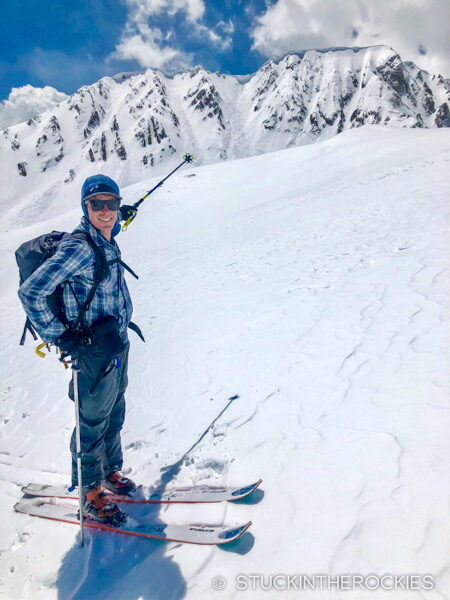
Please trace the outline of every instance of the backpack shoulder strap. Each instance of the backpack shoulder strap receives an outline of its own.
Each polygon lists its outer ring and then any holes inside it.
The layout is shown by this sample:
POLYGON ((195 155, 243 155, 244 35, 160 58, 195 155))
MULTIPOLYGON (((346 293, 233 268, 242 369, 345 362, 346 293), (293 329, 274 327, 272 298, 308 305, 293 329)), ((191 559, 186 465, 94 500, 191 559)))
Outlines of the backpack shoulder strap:
MULTIPOLYGON (((94 297, 100 283, 109 276, 110 272, 109 266, 114 264, 119 263, 137 279, 138 277, 121 259, 120 250, 118 253, 118 257, 110 261, 107 260, 105 253, 101 247, 96 244, 89 233, 77 230, 71 233, 71 237, 82 239, 87 242, 93 251, 95 256, 95 265, 94 282, 90 290, 87 298, 85 302, 80 308, 80 312, 75 325, 75 329, 81 324, 85 314, 89 307, 94 297)), ((145 341, 141 331, 136 325, 132 324, 131 328, 145 341)))
POLYGON ((119 264, 133 276, 134 278, 139 279, 139 277, 122 259, 120 250, 116 244, 117 256, 116 258, 110 261, 108 261, 108 265, 119 264))
MULTIPOLYGON (((134 278, 139 279, 139 277, 126 263, 122 261, 120 257, 117 260, 118 263, 134 277, 134 278)), ((109 262, 108 264, 110 264, 109 262)))
POLYGON ((84 304, 80 308, 80 312, 75 323, 75 330, 81 324, 85 314, 89 308, 99 285, 103 280, 107 278, 110 272, 105 253, 94 241, 89 233, 76 230, 70 235, 72 237, 85 240, 89 245, 93 251, 95 256, 95 261, 94 282, 90 290, 87 298, 84 304))
POLYGON ((76 230, 69 236, 77 239, 81 239, 87 242, 93 251, 95 256, 95 264, 94 281, 99 283, 105 279, 109 276, 109 264, 104 253, 103 249, 95 243, 92 237, 89 233, 77 230, 76 230))

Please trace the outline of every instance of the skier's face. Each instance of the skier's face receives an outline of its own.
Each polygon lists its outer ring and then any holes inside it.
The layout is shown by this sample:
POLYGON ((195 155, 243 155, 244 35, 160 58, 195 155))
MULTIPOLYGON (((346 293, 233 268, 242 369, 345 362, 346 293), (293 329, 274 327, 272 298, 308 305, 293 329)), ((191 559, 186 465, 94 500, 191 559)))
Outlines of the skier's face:
MULTIPOLYGON (((87 201, 86 206, 90 223, 103 234, 109 242, 111 238, 111 232, 117 220, 117 210, 110 210, 106 202, 100 211, 94 211, 90 203, 87 201)), ((114 199, 114 196, 107 194, 100 194, 95 196, 95 200, 105 201, 114 199)))

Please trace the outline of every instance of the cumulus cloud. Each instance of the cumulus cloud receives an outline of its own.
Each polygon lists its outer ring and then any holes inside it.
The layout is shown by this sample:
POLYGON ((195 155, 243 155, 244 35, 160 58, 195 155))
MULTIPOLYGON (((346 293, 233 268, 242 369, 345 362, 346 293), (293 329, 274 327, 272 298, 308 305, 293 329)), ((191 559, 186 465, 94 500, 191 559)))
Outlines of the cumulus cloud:
POLYGON ((167 26, 164 36, 158 27, 149 26, 150 17, 161 16, 173 17, 178 13, 182 13, 190 27, 191 35, 206 39, 212 44, 224 50, 230 47, 232 42, 231 36, 232 30, 230 26, 224 28, 221 23, 219 24, 224 36, 205 25, 202 21, 205 10, 204 0, 125 0, 128 10, 127 20, 119 42, 110 58, 124 60, 136 60, 145 68, 154 67, 171 71, 186 68, 193 65, 193 55, 182 50, 176 46, 176 34, 174 28, 167 26))
MULTIPOLYGON (((182 68, 191 64, 192 59, 189 55, 169 46, 161 46, 164 37, 161 31, 157 28, 151 28, 145 24, 139 24, 134 31, 129 31, 123 34, 120 41, 111 57, 112 58, 127 60, 137 60, 141 66, 146 68, 151 67, 162 69, 165 68, 182 68)), ((169 33, 169 40, 171 36, 169 33)))
POLYGON ((235 30, 234 24, 232 20, 230 19, 227 24, 224 20, 217 23, 217 28, 222 30, 223 31, 228 34, 232 34, 235 30))
POLYGON ((200 23, 197 23, 195 29, 195 34, 199 37, 203 36, 207 38, 209 42, 217 46, 222 50, 229 49, 232 45, 232 38, 231 34, 234 32, 234 27, 226 24, 222 21, 217 24, 216 29, 221 30, 226 34, 224 38, 212 29, 200 23))
POLYGON ((412 60, 420 67, 434 73, 440 73, 445 76, 450 76, 450 38, 447 25, 450 20, 450 3, 446 0, 379 0, 375 2, 362 2, 358 0, 278 0, 267 8, 266 12, 256 18, 251 35, 253 42, 253 49, 267 57, 295 50, 336 46, 365 46, 379 44, 384 44, 392 47, 406 60, 412 60))
POLYGON ((48 110, 58 103, 66 99, 68 96, 52 87, 48 86, 39 88, 28 84, 19 88, 12 88, 8 98, 4 101, 0 103, 0 130, 5 128, 27 120, 32 116, 39 114, 48 110))
POLYGON ((221 46, 222 50, 226 50, 231 48, 233 41, 232 36, 235 30, 234 24, 231 18, 228 22, 222 21, 218 22, 216 26, 217 31, 221 31, 223 33, 224 37, 217 36, 219 45, 221 46))
POLYGON ((138 23, 144 22, 149 16, 161 14, 167 14, 171 16, 178 12, 184 12, 189 21, 194 22, 202 18, 205 11, 205 5, 203 0, 125 0, 129 10, 129 20, 138 23))

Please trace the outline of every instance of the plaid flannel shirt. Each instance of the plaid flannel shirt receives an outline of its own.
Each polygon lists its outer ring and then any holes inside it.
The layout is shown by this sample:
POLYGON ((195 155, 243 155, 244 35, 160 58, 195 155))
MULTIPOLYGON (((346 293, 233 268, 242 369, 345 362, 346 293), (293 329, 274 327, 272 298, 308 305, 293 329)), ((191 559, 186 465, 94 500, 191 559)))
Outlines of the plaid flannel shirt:
MULTIPOLYGON (((93 284, 95 268, 95 254, 86 241, 74 238, 69 238, 59 244, 55 254, 44 262, 19 288, 19 297, 27 314, 36 330, 45 342, 54 342, 66 329, 64 325, 53 313, 48 306, 47 298, 59 285, 63 284, 63 301, 68 322, 75 322, 93 284), (75 297, 67 282, 69 281, 75 293, 75 297)), ((110 266, 110 275, 99 284, 91 304, 84 317, 84 321, 89 327, 101 317, 112 316, 117 319, 120 332, 125 342, 127 338, 127 328, 132 316, 132 304, 122 265, 117 263, 110 266)), ((108 261, 116 259, 120 251, 113 238, 110 243, 84 216, 77 230, 89 233, 96 244, 102 248, 108 261)))

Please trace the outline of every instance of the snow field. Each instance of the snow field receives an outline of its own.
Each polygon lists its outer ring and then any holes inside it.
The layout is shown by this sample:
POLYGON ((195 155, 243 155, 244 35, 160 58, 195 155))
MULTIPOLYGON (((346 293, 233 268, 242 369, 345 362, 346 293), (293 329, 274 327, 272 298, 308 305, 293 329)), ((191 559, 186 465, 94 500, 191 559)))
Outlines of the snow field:
MULTIPOLYGON (((140 276, 139 282, 128 278, 135 308, 134 317, 148 339, 145 345, 132 335, 127 421, 122 435, 128 474, 146 484, 162 478, 169 486, 203 483, 248 483, 262 476, 264 497, 254 504, 138 508, 148 521, 231 523, 252 520, 254 525, 236 546, 226 550, 157 543, 87 532, 88 548, 77 549, 77 528, 14 515, 11 508, 20 497, 20 485, 34 480, 60 484, 69 480, 69 438, 73 423, 73 404, 65 398, 68 378, 54 356, 38 360, 30 340, 23 350, 16 346, 23 320, 16 294, 17 278, 12 253, 21 242, 50 229, 74 229, 80 216, 79 210, 20 230, 11 225, 0 250, 2 321, 0 423, 0 503, 5 520, 0 543, 0 593, 7 598, 210 598, 220 594, 210 587, 214 575, 227 579, 226 597, 262 598, 263 592, 237 592, 234 583, 237 574, 404 573, 433 574, 436 588, 430 592, 402 592, 401 598, 443 598, 448 591, 448 419, 448 187, 449 131, 363 127, 318 144, 179 172, 143 204, 136 221, 118 239, 125 260, 140 276)), ((315 591, 314 598, 370 598, 373 592, 315 591)), ((134 202, 156 179, 124 188, 125 203, 134 202)), ((286 597, 287 593, 271 591, 267 598, 286 597)))

